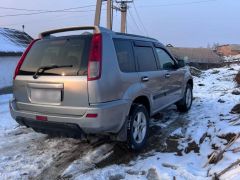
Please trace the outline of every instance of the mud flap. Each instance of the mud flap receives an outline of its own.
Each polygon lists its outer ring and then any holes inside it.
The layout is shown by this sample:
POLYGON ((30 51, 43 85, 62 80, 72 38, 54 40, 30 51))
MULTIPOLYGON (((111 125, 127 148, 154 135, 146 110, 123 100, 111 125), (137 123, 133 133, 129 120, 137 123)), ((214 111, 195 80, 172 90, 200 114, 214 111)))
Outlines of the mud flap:
POLYGON ((116 140, 119 141, 123 142, 127 141, 127 136, 128 122, 129 116, 127 116, 125 121, 122 127, 116 137, 116 140))

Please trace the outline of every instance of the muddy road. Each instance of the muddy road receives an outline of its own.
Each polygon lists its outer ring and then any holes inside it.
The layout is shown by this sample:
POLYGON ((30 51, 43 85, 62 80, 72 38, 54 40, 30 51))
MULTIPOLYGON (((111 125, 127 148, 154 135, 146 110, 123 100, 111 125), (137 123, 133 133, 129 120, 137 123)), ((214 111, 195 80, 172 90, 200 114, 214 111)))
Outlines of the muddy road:
POLYGON ((79 159, 83 164, 79 171, 86 172, 95 168, 101 168, 115 164, 126 164, 137 158, 143 158, 151 156, 155 152, 174 152, 178 153, 177 145, 177 141, 173 141, 169 140, 170 134, 180 127, 183 131, 188 123, 184 115, 179 114, 173 106, 165 111, 153 117, 150 124, 151 128, 148 143, 145 149, 138 153, 130 152, 124 144, 113 142, 107 139, 103 139, 94 138, 89 141, 81 139, 62 138, 58 137, 52 137, 35 132, 30 129, 22 127, 18 127, 14 130, 8 131, 4 134, 0 136, 0 150, 1 154, 0 169, 0 173, 4 178, 27 179, 70 179, 74 177, 74 174, 64 173, 70 164, 79 159))

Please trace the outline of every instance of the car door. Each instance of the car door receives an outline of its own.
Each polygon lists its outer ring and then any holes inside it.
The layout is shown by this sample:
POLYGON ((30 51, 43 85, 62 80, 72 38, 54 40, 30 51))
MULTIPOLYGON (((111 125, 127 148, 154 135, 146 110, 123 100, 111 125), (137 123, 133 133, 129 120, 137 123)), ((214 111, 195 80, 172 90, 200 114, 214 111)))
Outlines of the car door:
POLYGON ((171 104, 176 102, 180 99, 182 98, 182 94, 184 78, 184 69, 178 67, 176 62, 167 50, 161 47, 155 47, 156 52, 160 65, 161 71, 164 72, 165 81, 166 81, 165 85, 166 99, 165 97, 166 103, 164 104, 171 104))
POLYGON ((163 71, 159 71, 159 66, 156 55, 154 51, 152 43, 148 42, 135 41, 134 44, 134 50, 137 61, 139 75, 142 87, 142 93, 148 95, 149 98, 150 96, 152 110, 153 112, 160 108, 163 104, 164 100, 163 101, 164 95, 163 97, 164 91, 163 87, 165 86, 165 79, 164 75, 165 75, 163 71))

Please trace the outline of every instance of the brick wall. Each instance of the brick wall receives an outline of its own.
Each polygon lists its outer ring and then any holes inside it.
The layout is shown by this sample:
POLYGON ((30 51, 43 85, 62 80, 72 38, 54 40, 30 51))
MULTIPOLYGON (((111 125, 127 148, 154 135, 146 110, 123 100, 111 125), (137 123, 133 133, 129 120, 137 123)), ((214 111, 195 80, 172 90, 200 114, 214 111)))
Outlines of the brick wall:
POLYGON ((230 46, 221 46, 217 47, 217 54, 224 56, 228 56, 231 55, 231 50, 230 46))

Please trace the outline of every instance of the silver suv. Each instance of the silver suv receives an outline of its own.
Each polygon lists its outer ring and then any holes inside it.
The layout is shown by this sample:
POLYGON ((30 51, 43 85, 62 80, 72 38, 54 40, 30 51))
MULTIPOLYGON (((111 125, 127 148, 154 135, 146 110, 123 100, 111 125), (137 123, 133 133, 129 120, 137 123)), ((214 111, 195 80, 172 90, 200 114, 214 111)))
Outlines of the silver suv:
POLYGON ((154 39, 146 37, 128 34, 124 34, 111 31, 104 28, 93 26, 87 27, 76 27, 54 30, 41 33, 39 39, 33 41, 26 50, 22 56, 16 68, 13 85, 13 98, 10 102, 10 108, 12 117, 20 124, 31 128, 38 132, 49 134, 55 134, 73 136, 98 134, 107 135, 118 141, 126 142, 131 149, 136 150, 140 149, 145 145, 149 130, 149 123, 150 117, 172 104, 176 104, 179 111, 185 112, 190 109, 192 102, 192 95, 193 81, 189 71, 185 66, 183 61, 177 61, 165 47, 161 43, 154 39), (79 30, 92 30, 92 33, 86 33, 75 35, 53 36, 53 34, 79 30))

